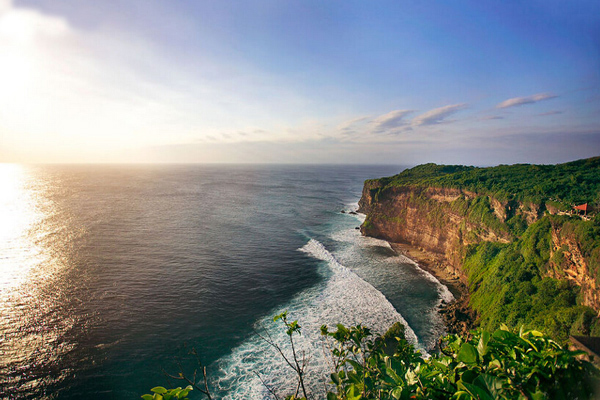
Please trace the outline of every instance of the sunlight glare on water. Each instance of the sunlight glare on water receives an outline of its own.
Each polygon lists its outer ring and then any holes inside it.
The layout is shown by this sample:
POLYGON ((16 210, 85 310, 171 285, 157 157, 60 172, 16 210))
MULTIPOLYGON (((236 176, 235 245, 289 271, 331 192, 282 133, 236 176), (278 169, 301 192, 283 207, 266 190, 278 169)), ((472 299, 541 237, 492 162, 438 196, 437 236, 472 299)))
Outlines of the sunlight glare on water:
MULTIPOLYGON (((0 166, 0 399, 79 399, 136 398, 156 385, 166 385, 162 371, 177 372, 179 356, 183 366, 193 368, 196 360, 185 360, 188 346, 196 348, 210 371, 211 382, 218 383, 218 398, 262 398, 263 388, 253 372, 262 370, 267 381, 286 384, 276 353, 271 354, 253 330, 257 322, 272 321, 272 315, 287 309, 301 321, 306 336, 318 336, 321 323, 365 324, 380 333, 394 322, 404 320, 414 331, 413 342, 427 350, 431 333, 441 323, 431 315, 439 303, 438 284, 418 274, 410 274, 413 266, 371 251, 382 244, 364 240, 356 228, 360 221, 340 209, 354 209, 365 178, 389 175, 396 169, 391 167, 259 166, 0 166)), ((316 356, 311 364, 317 386, 325 363, 316 356)), ((322 354, 321 344, 313 349, 322 354)))
POLYGON ((64 374, 58 366, 63 355, 72 349, 73 343, 64 337, 75 324, 75 320, 64 306, 64 284, 56 285, 57 280, 70 266, 68 235, 64 234, 66 229, 59 228, 55 221, 56 213, 53 202, 48 194, 48 182, 31 167, 7 164, 0 164, 0 360, 0 398, 4 394, 19 395, 15 398, 27 398, 48 379, 47 370, 56 370, 58 376, 51 381, 59 382, 64 374))
POLYGON ((24 279, 28 272, 39 261, 40 249, 32 242, 29 232, 32 227, 40 217, 39 213, 36 208, 35 199, 31 192, 26 189, 26 172, 22 166, 10 164, 0 164, 0 171, 0 294, 4 294, 6 290, 19 284, 24 279))

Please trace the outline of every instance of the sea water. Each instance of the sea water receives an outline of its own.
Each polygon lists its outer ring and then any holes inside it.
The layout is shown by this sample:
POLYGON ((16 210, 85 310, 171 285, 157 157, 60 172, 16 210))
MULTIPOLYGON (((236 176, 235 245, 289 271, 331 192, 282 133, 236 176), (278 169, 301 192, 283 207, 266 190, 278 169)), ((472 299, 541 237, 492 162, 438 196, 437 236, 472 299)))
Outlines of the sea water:
POLYGON ((294 374, 269 340, 289 356, 290 344, 280 322, 273 322, 273 315, 288 310, 290 320, 299 320, 302 335, 296 338, 297 351, 308 359, 307 384, 320 397, 330 367, 328 355, 319 331, 321 325, 364 325, 381 334, 397 320, 406 325, 407 338, 424 353, 433 348, 444 327, 436 308, 452 296, 443 285, 405 257, 396 255, 385 241, 363 237, 357 229, 365 216, 353 214, 365 179, 393 175, 404 168, 393 166, 300 166, 200 165, 178 166, 0 166, 0 302, 0 397, 77 399, 136 398, 156 385, 179 386, 186 384, 166 377, 183 372, 191 376, 199 365, 192 348, 208 372, 209 385, 216 398, 270 399, 267 385, 283 396, 295 387, 294 374))

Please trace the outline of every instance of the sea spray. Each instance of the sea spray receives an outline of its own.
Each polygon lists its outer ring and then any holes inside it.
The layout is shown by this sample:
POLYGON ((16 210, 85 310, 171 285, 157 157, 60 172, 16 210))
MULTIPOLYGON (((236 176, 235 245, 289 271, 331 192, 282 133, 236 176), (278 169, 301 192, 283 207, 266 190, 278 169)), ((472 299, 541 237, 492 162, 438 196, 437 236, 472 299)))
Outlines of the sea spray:
MULTIPOLYGON (((297 319, 302 327, 301 336, 294 336, 297 353, 309 360, 306 372, 306 380, 313 393, 323 395, 331 368, 329 354, 324 341, 320 334, 320 327, 324 324, 333 327, 339 323, 349 326, 360 324, 370 327, 375 334, 382 334, 394 323, 399 321, 406 326, 406 334, 408 341, 425 353, 414 332, 383 294, 353 272, 337 261, 333 254, 320 242, 311 238, 300 251, 325 262, 323 274, 328 276, 325 281, 296 295, 287 305, 271 314, 276 314, 287 308, 290 320, 297 319)), ((268 386, 282 396, 291 392, 297 383, 294 373, 281 356, 264 338, 268 336, 287 354, 291 357, 291 346, 283 326, 272 321, 272 316, 268 315, 255 324, 256 334, 234 350, 219 363, 219 375, 215 381, 221 396, 226 399, 260 399, 269 398, 268 386)))
MULTIPOLYGON (((343 265, 351 267, 361 278, 369 282, 385 295, 388 299, 403 315, 413 327, 421 345, 428 350, 436 347, 439 337, 446 333, 444 322, 439 312, 440 307, 443 303, 452 301, 454 297, 447 287, 431 274, 421 268, 412 260, 395 252, 387 241, 375 238, 362 236, 353 226, 345 229, 340 229, 332 233, 330 237, 335 243, 335 256, 343 265), (417 307, 418 313, 413 312, 417 307), (431 296, 432 292, 436 294, 431 296)), ((356 220, 364 220, 364 215, 360 214, 356 215, 348 214, 347 220, 349 224, 356 220)))

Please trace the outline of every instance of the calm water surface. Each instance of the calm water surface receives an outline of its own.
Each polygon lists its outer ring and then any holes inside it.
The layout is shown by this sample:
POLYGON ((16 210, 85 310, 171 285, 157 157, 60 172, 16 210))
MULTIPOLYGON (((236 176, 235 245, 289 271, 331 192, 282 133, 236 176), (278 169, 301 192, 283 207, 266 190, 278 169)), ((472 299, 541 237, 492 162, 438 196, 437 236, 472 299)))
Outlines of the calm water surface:
MULTIPOLYGON (((0 165, 0 392, 0 398, 117 399, 137 398, 155 385, 169 385, 161 370, 177 373, 179 364, 190 373, 196 364, 186 355, 195 347, 208 368, 214 393, 221 398, 267 398, 256 372, 273 385, 287 385, 291 379, 277 355, 257 335, 257 330, 270 330, 276 340, 285 340, 270 320, 272 315, 286 309, 304 325, 303 335, 307 340, 298 344, 311 351, 321 323, 364 323, 380 332, 398 319, 409 324, 413 342, 426 351, 444 329, 435 309, 447 292, 435 279, 392 252, 384 241, 361 237, 356 229, 362 217, 341 212, 355 209, 365 179, 393 175, 403 168, 386 166, 38 166, 0 165)), ((315 387, 326 365, 318 354, 310 364, 315 387)))

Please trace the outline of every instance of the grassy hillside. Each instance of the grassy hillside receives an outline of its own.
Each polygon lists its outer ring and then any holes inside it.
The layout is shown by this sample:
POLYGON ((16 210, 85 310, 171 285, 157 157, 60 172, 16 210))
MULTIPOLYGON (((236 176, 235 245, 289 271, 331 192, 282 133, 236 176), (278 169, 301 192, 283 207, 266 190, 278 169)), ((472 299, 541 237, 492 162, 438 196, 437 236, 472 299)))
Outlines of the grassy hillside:
MULTIPOLYGON (((508 244, 485 242, 470 246, 465 257, 463 267, 467 275, 471 294, 471 306, 479 312, 481 325, 485 328, 498 326, 501 322, 513 327, 523 325, 539 329, 564 342, 570 334, 600 336, 600 324, 593 309, 582 305, 580 287, 567 280, 554 279, 548 276, 548 269, 550 265, 552 244, 551 235, 552 224, 556 228, 573 229, 581 244, 590 272, 598 283, 598 257, 600 253, 600 218, 590 221, 577 221, 567 217, 546 216, 530 226, 520 238, 508 244)), ((553 262, 561 253, 557 253, 553 262)))
MULTIPOLYGON (((589 203, 597 208, 600 201, 600 157, 555 165, 504 165, 488 168, 427 164, 418 166, 391 177, 379 179, 372 190, 376 199, 395 192, 391 188, 403 186, 422 188, 428 187, 461 189, 477 195, 462 196, 450 202, 438 202, 424 194, 412 200, 411 205, 424 211, 428 217, 423 222, 432 226, 448 220, 444 216, 450 213, 472 226, 469 230, 459 226, 462 237, 469 245, 458 252, 463 259, 462 268, 468 282, 470 293, 470 306, 478 312, 481 325, 489 330, 504 322, 511 327, 525 326, 546 331, 555 338, 564 341, 571 334, 600 336, 600 322, 597 318, 597 311, 582 304, 597 306, 598 302, 589 300, 594 288, 577 286, 583 274, 600 284, 600 215, 586 221, 576 216, 554 215, 543 212, 551 206, 555 210, 570 210, 572 204, 589 203), (479 226, 510 238, 509 243, 490 242, 474 228, 479 226), (504 208, 498 213, 499 206, 504 208)), ((405 217, 400 210, 398 217, 405 217)))
POLYGON ((555 201, 568 205, 572 203, 598 203, 600 199, 600 157, 596 157, 557 165, 535 165, 527 164, 503 165, 487 168, 452 165, 425 164, 406 170, 395 176, 378 180, 385 186, 397 186, 408 185, 459 188, 490 196, 502 201, 514 200, 539 204, 548 201, 555 201))

